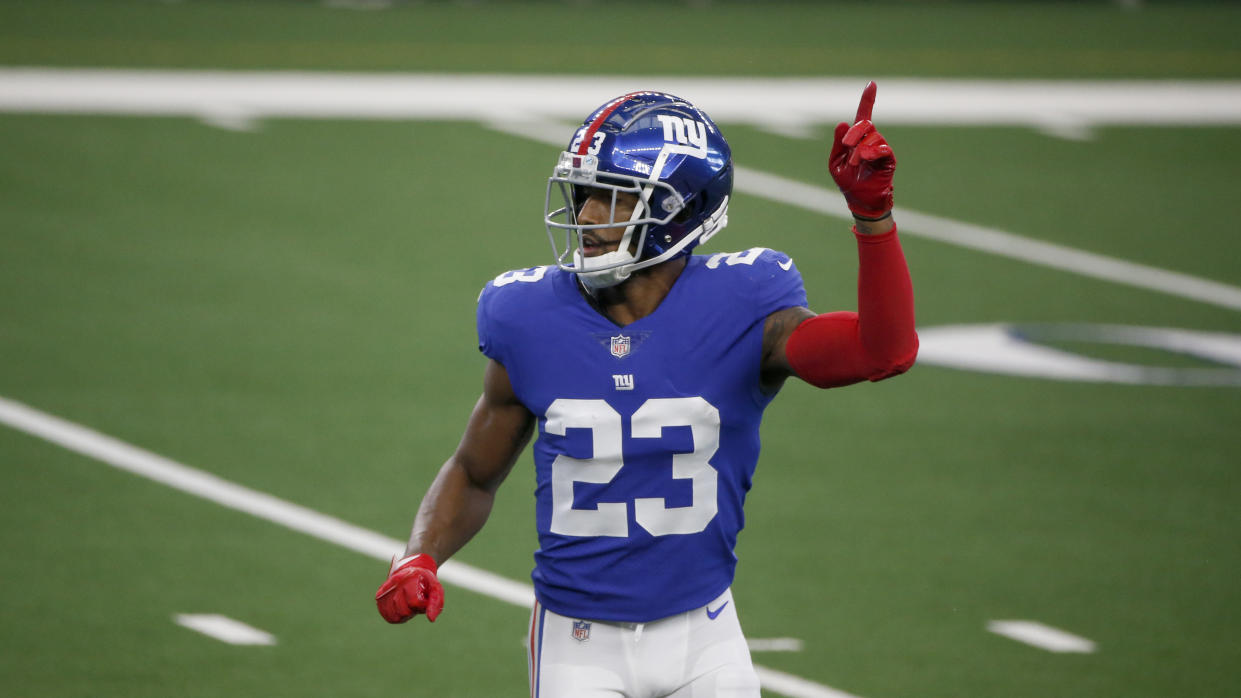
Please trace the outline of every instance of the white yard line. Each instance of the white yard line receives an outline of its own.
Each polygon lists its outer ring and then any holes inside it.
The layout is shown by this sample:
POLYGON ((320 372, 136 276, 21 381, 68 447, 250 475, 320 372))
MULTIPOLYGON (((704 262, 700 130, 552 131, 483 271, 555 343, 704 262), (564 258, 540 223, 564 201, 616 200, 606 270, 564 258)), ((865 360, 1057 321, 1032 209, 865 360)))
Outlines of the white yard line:
POLYGON ((1048 651, 1058 653, 1093 653, 1096 649, 1096 643, 1063 630, 1030 620, 998 620, 989 622, 987 629, 991 632, 1048 651))
MULTIPOLYGON (((1028 263, 1188 299, 1235 310, 1241 310, 1241 288, 1218 282, 1025 237, 1001 230, 918 212, 899 206, 894 210, 901 234, 931 239, 1028 263)), ((735 184, 737 190, 803 209, 847 219, 851 215, 837 191, 738 166, 735 184)))
MULTIPOLYGON (((231 509, 237 510, 386 562, 403 549, 404 543, 282 499, 234 483, 12 400, 0 397, 0 423, 124 471, 138 475, 231 509)), ((533 587, 451 559, 439 568, 439 576, 444 582, 527 609, 533 607, 533 587)), ((789 698, 858 698, 819 683, 756 665, 764 688, 789 698)), ((206 633, 204 626, 227 634, 226 626, 239 633, 237 627, 211 616, 205 621, 199 618, 194 629, 206 633)))
POLYGON ((861 698, 855 695, 804 679, 795 675, 760 666, 756 664, 754 668, 759 677, 762 688, 784 696, 795 696, 803 698, 861 698))
MULTIPOLYGON (((654 76, 487 75, 376 73, 0 68, 0 111, 43 113, 95 113, 210 116, 223 109, 253 117, 420 119, 437 118, 483 120, 521 117, 577 120, 607 99, 635 89, 658 89, 690 98, 721 123, 744 123, 780 131, 835 123, 854 113, 866 77, 804 78, 730 78, 654 76)), ((1101 125, 1241 125, 1241 80, 991 80, 879 78, 882 119, 887 124, 952 125, 1013 125, 1055 130, 1088 128, 1101 125)))
MULTIPOLYGON (((187 116, 226 128, 247 129, 262 118, 445 119, 478 121, 499 130, 563 147, 572 127, 560 121, 573 122, 607 99, 641 85, 691 97, 720 123, 744 123, 780 133, 804 133, 853 114, 864 78, 718 78, 591 76, 409 74, 0 68, 0 112, 187 116)), ((967 80, 898 78, 880 80, 882 122, 892 124, 949 125, 1020 125, 1078 138, 1100 125, 1241 125, 1241 81, 1143 81, 967 80)), ((904 233, 1044 266, 1241 311, 1241 288, 899 207, 899 223, 904 233)), ((834 190, 738 166, 737 190, 815 212, 847 218, 849 213, 834 190)))
MULTIPOLYGON (((307 508, 223 479, 205 471, 190 467, 85 427, 42 412, 17 402, 0 397, 0 422, 27 433, 117 468, 226 507, 252 515, 388 563, 393 555, 403 551, 405 543, 307 508)), ((456 561, 448 561, 442 567, 439 574, 446 582, 510 603, 528 608, 533 604, 533 592, 529 586, 456 561)))
POLYGON ((804 644, 802 640, 798 638, 786 637, 778 637, 774 638, 748 638, 747 643, 751 652, 801 652, 804 648, 804 644))
POLYGON ((273 635, 226 616, 214 614, 176 614, 173 619, 177 624, 226 643, 236 645, 261 645, 268 646, 277 644, 273 635))

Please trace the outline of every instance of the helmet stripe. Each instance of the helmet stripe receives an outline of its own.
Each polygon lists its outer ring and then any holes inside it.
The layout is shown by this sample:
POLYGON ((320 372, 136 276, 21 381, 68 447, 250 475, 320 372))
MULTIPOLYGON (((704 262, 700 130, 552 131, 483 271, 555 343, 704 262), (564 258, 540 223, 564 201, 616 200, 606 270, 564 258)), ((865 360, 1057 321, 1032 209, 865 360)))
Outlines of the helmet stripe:
POLYGON ((577 155, 585 155, 592 142, 594 135, 602 125, 621 104, 633 97, 644 93, 640 92, 631 92, 616 99, 604 106, 587 128, 578 148, 577 155))

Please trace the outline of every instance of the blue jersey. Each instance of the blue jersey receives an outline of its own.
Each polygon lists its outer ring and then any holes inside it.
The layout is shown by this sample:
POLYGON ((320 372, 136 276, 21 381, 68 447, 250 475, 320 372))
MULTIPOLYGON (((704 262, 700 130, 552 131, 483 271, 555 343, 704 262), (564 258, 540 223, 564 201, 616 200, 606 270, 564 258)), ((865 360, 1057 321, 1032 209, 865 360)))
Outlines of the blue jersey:
POLYGON ((760 451, 760 417, 772 398, 759 389, 764 319, 774 311, 807 303, 801 278, 788 255, 763 248, 693 257, 654 313, 621 328, 593 308, 580 293, 574 275, 551 266, 502 273, 480 295, 476 318, 481 352, 505 366, 518 399, 539 419, 535 450, 538 547, 532 576, 537 597, 548 609, 570 617, 641 623, 703 606, 731 585, 736 564, 735 543, 744 524, 743 507, 760 451))

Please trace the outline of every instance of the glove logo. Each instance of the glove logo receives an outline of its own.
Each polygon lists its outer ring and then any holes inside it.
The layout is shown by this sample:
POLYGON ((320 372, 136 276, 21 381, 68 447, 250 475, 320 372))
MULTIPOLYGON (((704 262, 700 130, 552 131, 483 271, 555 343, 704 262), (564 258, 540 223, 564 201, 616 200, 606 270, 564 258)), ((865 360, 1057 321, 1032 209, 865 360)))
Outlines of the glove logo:
POLYGON ((588 641, 590 637, 591 625, 590 621, 574 620, 572 627, 572 638, 580 642, 584 642, 588 641))

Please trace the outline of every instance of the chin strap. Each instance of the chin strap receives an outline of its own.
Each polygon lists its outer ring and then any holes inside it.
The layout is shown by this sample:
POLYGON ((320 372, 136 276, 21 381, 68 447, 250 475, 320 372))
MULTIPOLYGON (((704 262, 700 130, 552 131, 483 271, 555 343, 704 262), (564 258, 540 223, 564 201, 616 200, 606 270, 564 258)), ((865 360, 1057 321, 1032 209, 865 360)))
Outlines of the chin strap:
POLYGON ((607 253, 590 258, 584 258, 579 250, 574 252, 575 258, 575 268, 584 270, 576 272, 578 277, 586 288, 591 291, 617 285, 629 278, 634 268, 632 262, 636 261, 628 252, 619 250, 607 253), (608 266, 613 264, 617 266, 596 271, 587 270, 592 266, 608 266))

